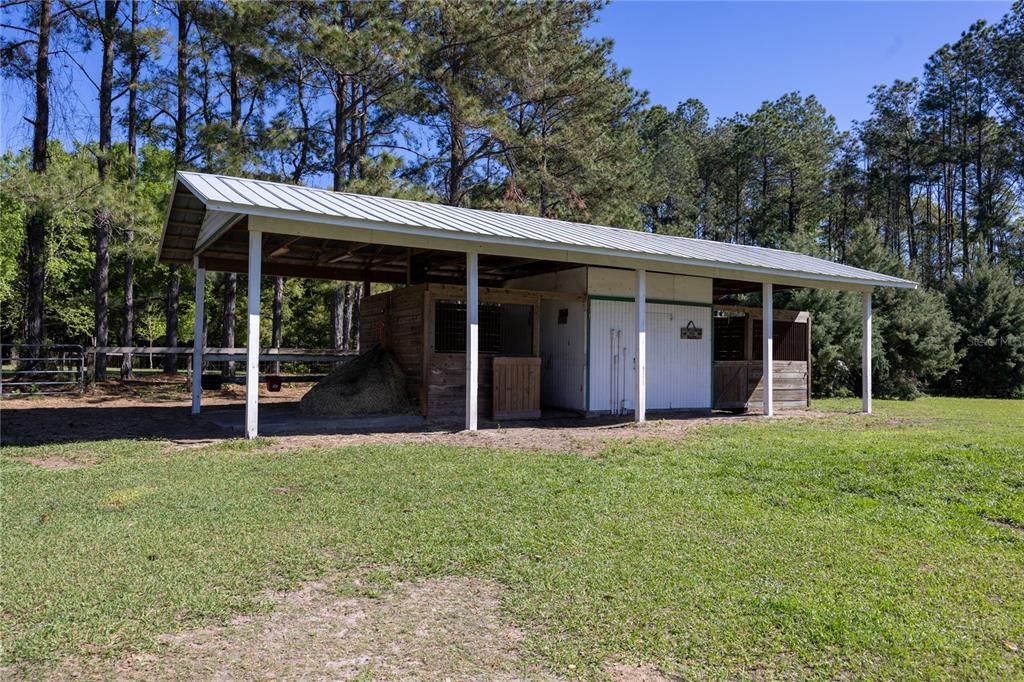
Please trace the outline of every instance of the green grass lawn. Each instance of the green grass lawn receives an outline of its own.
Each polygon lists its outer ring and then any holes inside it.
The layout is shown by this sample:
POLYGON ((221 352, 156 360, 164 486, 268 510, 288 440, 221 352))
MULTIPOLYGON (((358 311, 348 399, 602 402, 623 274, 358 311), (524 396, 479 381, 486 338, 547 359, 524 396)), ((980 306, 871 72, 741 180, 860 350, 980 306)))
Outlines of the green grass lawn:
MULTIPOLYGON (((272 451, 266 442, 231 441, 194 450, 169 450, 164 443, 129 441, 4 449, 2 460, 2 636, 5 661, 45 661, 85 651, 115 654, 151 647, 160 633, 227 620, 232 613, 256 609, 266 588, 290 588, 319 575, 356 567, 380 567, 381 580, 460 574, 488 577, 508 585, 504 605, 509 618, 530 632, 527 649, 558 673, 592 675, 608 660, 648 661, 685 677, 757 676, 1008 679, 1024 677, 1024 402, 927 398, 912 403, 876 402, 876 415, 708 425, 675 442, 636 439, 611 445, 599 458, 430 446, 388 446, 272 451), (45 471, 18 458, 60 455, 73 459, 85 451, 98 460, 94 467, 45 471)), ((815 408, 853 411, 854 401, 818 401, 815 408)))

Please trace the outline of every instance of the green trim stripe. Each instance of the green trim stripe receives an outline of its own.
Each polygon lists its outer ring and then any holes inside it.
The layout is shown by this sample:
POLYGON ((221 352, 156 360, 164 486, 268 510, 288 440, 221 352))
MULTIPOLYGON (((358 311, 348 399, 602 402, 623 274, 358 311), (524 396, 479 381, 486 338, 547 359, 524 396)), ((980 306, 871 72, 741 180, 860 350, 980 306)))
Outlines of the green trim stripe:
POLYGON ((585 370, 585 411, 590 412, 590 380, 592 355, 591 342, 591 309, 589 299, 586 304, 586 347, 585 370))

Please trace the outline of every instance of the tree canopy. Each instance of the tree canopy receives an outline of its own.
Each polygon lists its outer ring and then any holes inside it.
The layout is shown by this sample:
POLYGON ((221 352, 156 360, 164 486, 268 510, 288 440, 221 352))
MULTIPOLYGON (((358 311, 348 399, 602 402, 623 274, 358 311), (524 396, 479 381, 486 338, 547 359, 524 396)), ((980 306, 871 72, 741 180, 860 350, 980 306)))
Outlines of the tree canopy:
MULTIPOLYGON (((242 0, 111 0, 85 4, 68 0, 5 1, 2 64, 5 87, 25 88, 32 139, 0 158, 0 336, 5 342, 176 343, 191 336, 191 274, 155 264, 154 254, 173 170, 195 169, 740 243, 792 249, 917 279, 922 291, 877 293, 876 388, 882 394, 910 397, 930 388, 973 394, 1024 394, 1024 331, 1019 302, 1024 276, 1024 6, 1019 0, 999 23, 970 25, 956 42, 938 47, 919 72, 864 93, 872 107, 869 118, 843 131, 813 93, 785 92, 754 110, 714 119, 704 104, 682 92, 676 108, 650 104, 612 57, 610 41, 589 36, 604 2, 453 1, 253 2, 242 0), (75 144, 56 136, 78 105, 59 75, 70 73, 96 91, 95 129, 75 144)), ((267 291, 268 344, 352 347, 361 285, 278 279, 267 291)), ((814 312, 815 393, 832 394, 858 390, 857 308, 851 296, 831 292, 799 291, 780 294, 782 303, 814 312)), ((238 324, 235 275, 208 281, 209 336, 232 346, 238 324)))

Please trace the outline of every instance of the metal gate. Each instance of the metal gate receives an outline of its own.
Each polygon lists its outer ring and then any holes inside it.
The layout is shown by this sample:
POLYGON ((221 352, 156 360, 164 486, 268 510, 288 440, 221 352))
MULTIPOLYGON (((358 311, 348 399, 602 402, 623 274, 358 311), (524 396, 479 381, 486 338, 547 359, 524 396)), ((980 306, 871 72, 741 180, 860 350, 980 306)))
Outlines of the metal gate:
POLYGON ((84 388, 85 376, 84 348, 80 345, 60 344, 33 346, 21 344, 0 344, 0 396, 21 395, 42 395, 81 394, 84 388))

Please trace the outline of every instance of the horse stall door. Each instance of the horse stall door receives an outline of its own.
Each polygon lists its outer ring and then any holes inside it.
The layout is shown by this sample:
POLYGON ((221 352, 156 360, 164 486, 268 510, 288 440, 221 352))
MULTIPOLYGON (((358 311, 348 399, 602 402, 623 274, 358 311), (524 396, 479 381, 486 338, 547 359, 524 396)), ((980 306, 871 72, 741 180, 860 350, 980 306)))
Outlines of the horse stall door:
POLYGON ((657 410, 706 409, 711 408, 711 311, 708 307, 649 303, 647 317, 647 408, 657 410))
POLYGON ((590 339, 590 372, 589 376, 590 396, 588 407, 589 411, 619 414, 632 410, 635 396, 635 364, 636 332, 633 301, 591 300, 590 339))

